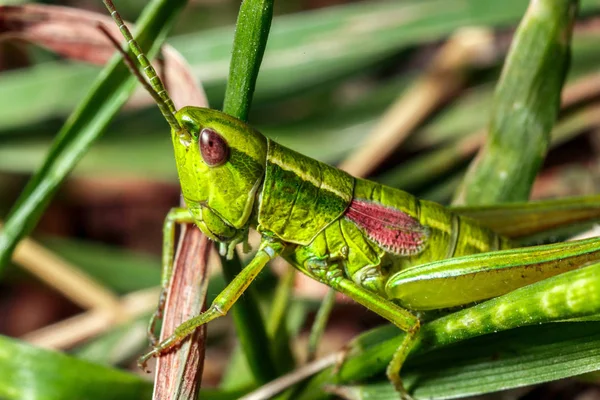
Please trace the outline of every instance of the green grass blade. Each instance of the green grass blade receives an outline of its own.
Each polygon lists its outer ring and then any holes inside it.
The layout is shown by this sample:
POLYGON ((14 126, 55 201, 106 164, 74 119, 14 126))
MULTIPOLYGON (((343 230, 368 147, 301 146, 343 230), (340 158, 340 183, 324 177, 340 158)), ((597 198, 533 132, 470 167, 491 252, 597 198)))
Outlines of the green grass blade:
MULTIPOLYGON (((247 0, 241 3, 233 46, 233 52, 230 64, 230 73, 225 95, 224 112, 242 120, 247 120, 249 110, 270 27, 273 11, 273 0, 247 0)), ((246 295, 236 302, 232 309, 237 334, 249 366, 256 380, 263 383, 270 381, 278 376, 265 323, 259 309, 254 289, 251 287, 246 290, 246 295)), ((227 260, 221 256, 223 271, 226 281, 230 282, 241 270, 241 265, 238 256, 234 254, 234 260, 227 260)))
POLYGON ((295 358, 290 345, 290 330, 288 324, 291 311, 293 304, 293 292, 296 274, 296 270, 290 267, 279 280, 274 292, 269 311, 267 326, 268 333, 271 338, 273 353, 278 355, 275 360, 278 364, 278 370, 280 373, 289 371, 295 367, 295 358))
MULTIPOLYGON (((416 399, 442 399, 467 397, 575 376, 600 369, 600 323, 562 323, 542 326, 528 327, 495 335, 489 335, 469 341, 462 345, 456 346, 423 356, 408 365, 404 380, 409 387, 417 385, 413 394, 416 399)), ((351 399, 398 399, 397 394, 387 380, 370 385, 345 387, 340 390, 351 399)))
POLYGON ((81 360, 59 353, 37 348, 15 340, 0 335, 0 398, 7 400, 38 399, 48 400, 81 399, 143 400, 151 398, 153 384, 135 375, 81 360))
POLYGON ((459 204, 474 205, 527 200, 533 181, 544 158, 550 142, 550 134, 558 114, 561 92, 570 60, 570 38, 578 4, 576 0, 541 0, 532 1, 516 33, 496 91, 487 142, 468 172, 464 182, 456 197, 459 204))
MULTIPOLYGON (((236 329, 237 336, 248 365, 256 381, 264 383, 269 381, 277 377, 277 370, 275 362, 272 356, 270 342, 263 316, 261 313, 255 288, 251 285, 240 299, 236 302, 231 311, 236 329)), ((242 268, 239 258, 236 254, 233 260, 228 260, 221 256, 224 277, 227 284, 232 281, 242 268)))
MULTIPOLYGON (((7 263, 18 241, 32 231, 58 187, 93 143, 101 134, 109 122, 116 114, 131 93, 135 85, 135 79, 116 56, 105 69, 98 79, 89 95, 73 113, 59 133, 43 165, 31 179, 11 211, 3 229, 0 233, 0 273, 7 263)), ((174 17, 185 2, 184 0, 155 0, 146 8, 144 13, 140 18, 138 39, 142 48, 150 48, 149 55, 156 53, 169 28, 174 17)))
POLYGON ((273 0, 247 0, 242 3, 237 23, 229 74, 225 95, 223 111, 242 120, 247 121, 259 71, 265 49, 273 15, 273 0))

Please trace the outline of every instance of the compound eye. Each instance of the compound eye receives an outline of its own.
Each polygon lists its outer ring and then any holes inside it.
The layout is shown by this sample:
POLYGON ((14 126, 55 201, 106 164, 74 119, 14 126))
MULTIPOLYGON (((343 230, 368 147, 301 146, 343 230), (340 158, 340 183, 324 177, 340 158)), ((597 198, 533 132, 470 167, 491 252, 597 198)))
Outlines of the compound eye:
POLYGON ((199 144, 201 155, 206 164, 212 167, 220 165, 226 162, 229 155, 229 147, 227 143, 218 133, 211 129, 206 128, 201 131, 199 144))

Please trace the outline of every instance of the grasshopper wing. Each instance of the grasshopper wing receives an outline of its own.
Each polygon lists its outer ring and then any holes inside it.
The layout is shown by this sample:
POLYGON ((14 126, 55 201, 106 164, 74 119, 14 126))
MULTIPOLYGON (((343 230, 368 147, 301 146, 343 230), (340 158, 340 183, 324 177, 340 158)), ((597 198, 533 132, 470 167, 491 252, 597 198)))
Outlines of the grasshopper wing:
POLYGON ((357 199, 354 198, 343 216, 358 226, 366 235, 369 239, 377 244, 382 248, 397 255, 408 256, 420 253, 424 248, 428 235, 428 229, 422 225, 415 219, 400 210, 382 205, 378 203, 357 199))

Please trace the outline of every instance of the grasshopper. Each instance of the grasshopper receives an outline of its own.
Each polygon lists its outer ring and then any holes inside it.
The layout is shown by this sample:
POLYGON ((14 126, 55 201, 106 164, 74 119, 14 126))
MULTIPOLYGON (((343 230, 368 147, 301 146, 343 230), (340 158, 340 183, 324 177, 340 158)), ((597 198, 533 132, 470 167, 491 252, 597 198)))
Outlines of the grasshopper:
POLYGON ((270 260, 280 255, 301 272, 345 295, 388 320, 407 334, 395 353, 387 371, 388 377, 402 397, 408 397, 398 373, 416 340, 421 325, 417 312, 463 306, 504 294, 518 288, 579 267, 588 262, 600 259, 600 246, 597 240, 583 241, 568 254, 558 254, 552 246, 519 249, 507 238, 480 224, 477 220, 454 213, 440 204, 418 199, 406 192, 352 176, 336 168, 293 151, 264 136, 246 123, 216 110, 190 106, 176 110, 162 82, 134 39, 110 0, 105 0, 106 5, 144 71, 145 79, 115 40, 111 38, 134 74, 155 100, 170 128, 180 183, 187 208, 174 208, 167 215, 164 228, 162 293, 157 314, 164 305, 167 285, 172 273, 175 224, 194 223, 208 237, 221 245, 222 252, 231 256, 237 244, 246 243, 249 229, 254 229, 262 235, 258 251, 250 262, 215 299, 206 311, 179 326, 171 336, 159 343, 152 337, 154 349, 139 359, 142 366, 150 358, 166 353, 189 336, 200 326, 225 315, 270 260), (487 252, 495 252, 469 261, 445 263, 440 260, 487 252), (484 266, 486 259, 495 260, 493 268, 484 266))

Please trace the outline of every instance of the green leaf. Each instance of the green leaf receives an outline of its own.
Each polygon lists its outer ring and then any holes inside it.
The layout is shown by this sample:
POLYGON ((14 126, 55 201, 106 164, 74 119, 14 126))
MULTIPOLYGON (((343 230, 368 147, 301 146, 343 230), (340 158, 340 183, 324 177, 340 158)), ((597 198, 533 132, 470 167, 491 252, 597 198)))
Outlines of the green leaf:
MULTIPOLYGON (((488 335, 430 354, 421 356, 407 364, 404 379, 408 389, 415 388, 413 394, 416 399, 444 399, 471 396, 556 380, 598 370, 600 366, 600 323, 561 323, 523 328, 494 335, 488 335)), ((374 384, 342 387, 340 391, 350 399, 397 399, 398 395, 388 381, 384 381, 374 384)))
POLYGON ((152 394, 152 384, 135 375, 114 369, 94 364, 59 353, 38 348, 0 335, 0 398, 7 400, 37 399, 42 400, 84 399, 88 400, 101 399, 120 400, 149 399, 152 394))
MULTIPOLYGON (((241 5, 238 17, 229 74, 229 78, 225 96, 224 112, 246 122, 248 114, 273 15, 273 0, 245 0, 241 5)), ((274 379, 278 376, 276 363, 273 354, 265 323, 259 308, 255 290, 251 287, 246 290, 246 295, 237 301, 232 310, 237 334, 248 365, 257 381, 264 383, 274 379)), ((234 260, 228 260, 221 255, 224 278, 230 283, 241 270, 241 264, 238 256, 234 252, 234 260)))
POLYGON ((514 37, 496 92, 487 142, 470 168, 455 201, 461 204, 478 205, 527 200, 532 184, 544 158, 550 143, 550 134, 559 111, 561 92, 570 60, 570 40, 578 5, 577 0, 540 0, 532 1, 514 37))

